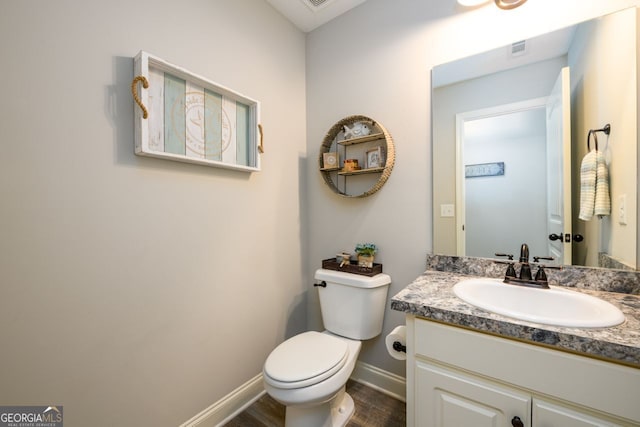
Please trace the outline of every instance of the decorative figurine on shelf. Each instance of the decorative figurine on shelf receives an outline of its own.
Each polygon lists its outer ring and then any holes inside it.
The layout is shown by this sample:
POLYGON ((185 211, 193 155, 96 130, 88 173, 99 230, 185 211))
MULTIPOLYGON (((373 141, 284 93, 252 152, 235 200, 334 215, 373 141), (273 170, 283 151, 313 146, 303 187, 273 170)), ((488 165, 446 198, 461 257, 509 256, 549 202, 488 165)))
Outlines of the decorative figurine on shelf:
POLYGON ((343 125, 344 133, 344 140, 349 139, 357 137, 361 137, 369 135, 372 132, 368 124, 361 122, 355 122, 350 129, 347 125, 343 125))
POLYGON ((350 264, 350 254, 344 251, 342 252, 337 254, 336 257, 336 262, 340 263, 339 267, 341 268, 346 264, 350 264))
POLYGON ((356 245, 355 250, 358 260, 358 267, 373 268, 374 256, 377 251, 376 245, 372 243, 368 243, 360 244, 360 243, 356 245))

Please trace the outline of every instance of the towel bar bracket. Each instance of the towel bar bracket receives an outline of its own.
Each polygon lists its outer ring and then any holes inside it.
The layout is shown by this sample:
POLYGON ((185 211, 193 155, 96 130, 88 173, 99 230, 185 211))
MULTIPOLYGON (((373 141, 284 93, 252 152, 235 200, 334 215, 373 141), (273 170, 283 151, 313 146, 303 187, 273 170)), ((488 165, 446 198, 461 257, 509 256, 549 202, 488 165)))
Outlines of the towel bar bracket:
POLYGON ((591 136, 592 134, 595 142, 595 148, 597 152, 598 148, 597 132, 602 132, 607 135, 610 135, 611 130, 611 126, 610 124, 606 124, 603 128, 599 129, 593 129, 589 130, 587 140, 587 148, 589 152, 590 150, 590 142, 591 136))

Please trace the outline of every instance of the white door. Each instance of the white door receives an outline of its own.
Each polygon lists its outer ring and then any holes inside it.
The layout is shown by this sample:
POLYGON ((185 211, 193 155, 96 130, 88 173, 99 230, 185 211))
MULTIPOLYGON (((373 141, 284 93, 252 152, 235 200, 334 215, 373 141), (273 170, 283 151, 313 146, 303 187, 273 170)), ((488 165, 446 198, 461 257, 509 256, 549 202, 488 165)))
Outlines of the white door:
POLYGON ((571 153, 570 104, 570 84, 569 67, 565 67, 561 71, 547 102, 547 182, 548 212, 547 216, 548 246, 548 255, 553 256, 559 264, 572 264, 571 241, 572 232, 571 213, 571 153), (560 238, 554 240, 550 238, 554 234, 560 238))

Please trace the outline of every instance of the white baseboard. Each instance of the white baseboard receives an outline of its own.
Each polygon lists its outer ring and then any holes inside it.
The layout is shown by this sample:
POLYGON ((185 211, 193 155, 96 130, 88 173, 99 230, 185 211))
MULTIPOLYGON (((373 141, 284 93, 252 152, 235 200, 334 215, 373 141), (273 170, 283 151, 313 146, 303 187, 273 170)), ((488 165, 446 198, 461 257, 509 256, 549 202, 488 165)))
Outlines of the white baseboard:
POLYGON ((381 369, 369 364, 358 361, 354 370, 351 376, 352 380, 359 382, 390 396, 399 400, 406 402, 406 379, 400 376, 381 369))
POLYGON ((216 427, 221 426, 228 422, 243 411, 262 396, 265 392, 261 373, 256 376, 232 392, 181 425, 180 427, 216 427))
MULTIPOLYGON (((263 385, 262 374, 259 374, 249 381, 184 423, 179 427, 216 427, 224 425, 261 397, 265 392, 263 385)), ((362 362, 357 362, 354 371, 351 376, 352 380, 359 382, 401 401, 406 401, 406 380, 402 377, 362 362)))

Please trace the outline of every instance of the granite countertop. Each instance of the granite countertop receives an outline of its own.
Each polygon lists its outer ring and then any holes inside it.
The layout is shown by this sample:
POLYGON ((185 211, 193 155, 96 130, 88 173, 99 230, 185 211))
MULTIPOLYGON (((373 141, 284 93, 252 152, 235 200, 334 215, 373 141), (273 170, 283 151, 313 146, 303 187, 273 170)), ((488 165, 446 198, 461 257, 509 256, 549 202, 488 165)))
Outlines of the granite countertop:
POLYGON ((640 295, 586 289, 582 287, 572 287, 572 290, 596 296, 617 306, 624 314, 627 320, 620 325, 608 328, 572 328, 552 326, 523 321, 492 313, 469 304, 456 297, 451 289, 458 281, 479 275, 456 272, 428 270, 392 298, 390 307, 394 310, 453 325, 460 326, 505 337, 548 346, 561 350, 566 350, 631 366, 640 369, 640 295))

